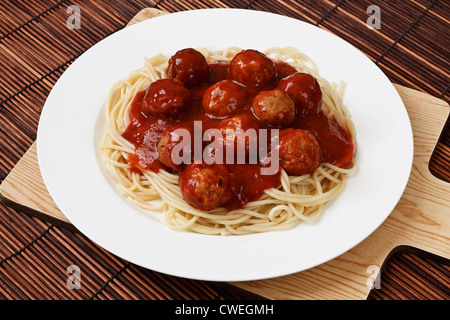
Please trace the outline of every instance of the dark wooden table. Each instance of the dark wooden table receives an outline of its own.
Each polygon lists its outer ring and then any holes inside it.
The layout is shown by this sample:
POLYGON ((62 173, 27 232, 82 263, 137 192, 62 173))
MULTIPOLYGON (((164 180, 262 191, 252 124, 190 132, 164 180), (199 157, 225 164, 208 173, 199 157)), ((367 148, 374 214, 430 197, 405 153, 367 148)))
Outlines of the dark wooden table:
MULTIPOLYGON (((382 69, 392 82, 412 88, 449 102, 450 3, 444 0, 382 1, 329 0, 319 1, 265 1, 261 0, 185 1, 166 0, 162 1, 43 1, 1 1, 0 7, 0 180, 4 179, 35 140, 39 117, 46 98, 54 84, 71 63, 92 45, 126 25, 130 19, 142 9, 151 7, 170 12, 203 8, 226 7, 266 11, 282 14, 316 25, 337 35, 360 49, 382 69), (67 8, 73 4, 80 8, 82 25, 81 29, 69 29, 66 22, 72 12, 67 8), (369 29, 368 24, 374 25, 372 5, 380 10, 380 29, 369 29)), ((27 215, 4 204, 0 204, 0 299, 10 300, 17 299, 186 299, 194 300, 231 299, 241 300, 262 298, 253 294, 222 283, 189 280, 166 275, 142 268, 116 257, 102 249, 80 234, 27 215), (71 265, 83 266, 83 285, 81 290, 71 290, 66 286, 67 268, 71 265)), ((414 299, 441 300, 450 299, 450 264, 448 260, 411 248, 403 248, 390 257, 382 271, 382 285, 369 293, 368 300, 414 299)), ((430 163, 430 171, 441 180, 450 181, 450 126, 446 125, 430 163)))

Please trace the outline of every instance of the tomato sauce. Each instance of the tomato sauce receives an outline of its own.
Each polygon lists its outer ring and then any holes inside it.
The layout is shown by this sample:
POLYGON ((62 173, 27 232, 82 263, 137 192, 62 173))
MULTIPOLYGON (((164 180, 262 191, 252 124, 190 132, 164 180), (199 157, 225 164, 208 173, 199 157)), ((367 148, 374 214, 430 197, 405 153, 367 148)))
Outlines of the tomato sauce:
MULTIPOLYGON (((143 102, 146 91, 139 92, 133 100, 129 115, 130 119, 130 124, 123 134, 124 138, 134 144, 136 152, 128 158, 128 163, 133 171, 150 170, 157 172, 161 170, 172 171, 158 160, 157 145, 164 130, 176 124, 188 124, 194 121, 201 121, 203 132, 209 128, 216 128, 222 119, 215 119, 207 115, 202 105, 203 93, 214 83, 230 78, 229 66, 228 62, 219 61, 209 64, 209 78, 207 82, 189 89, 192 97, 189 107, 181 117, 177 118, 171 117, 161 118, 143 113, 143 102)), ((327 118, 323 112, 305 115, 297 113, 295 119, 289 127, 309 130, 317 139, 320 145, 322 153, 322 162, 328 162, 339 167, 346 167, 351 163, 354 148, 351 134, 347 128, 343 128, 333 119, 327 118)), ((231 199, 223 206, 229 210, 241 208, 248 202, 259 199, 267 188, 278 188, 280 184, 280 168, 272 175, 261 175, 262 164, 226 164, 230 173, 230 184, 233 194, 231 199)), ((281 79, 297 71, 284 62, 276 61, 277 76, 271 85, 259 89, 247 88, 248 100, 245 107, 235 111, 232 115, 245 114, 252 115, 251 104, 253 98, 262 90, 270 90, 275 88, 281 79)), ((260 128, 273 129, 283 129, 269 126, 261 126, 260 128)), ((202 142, 203 148, 211 142, 202 142)))

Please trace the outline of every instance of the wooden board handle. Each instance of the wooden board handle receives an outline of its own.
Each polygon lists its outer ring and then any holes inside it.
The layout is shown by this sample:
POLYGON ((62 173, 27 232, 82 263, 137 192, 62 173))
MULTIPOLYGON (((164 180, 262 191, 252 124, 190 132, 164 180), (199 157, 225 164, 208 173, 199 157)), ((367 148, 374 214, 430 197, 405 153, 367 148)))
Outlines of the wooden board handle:
POLYGON ((260 281, 235 283, 236 286, 273 299, 365 299, 370 291, 371 286, 386 259, 392 251, 401 246, 412 246, 438 255, 450 259, 450 220, 448 216, 450 205, 450 184, 433 176, 428 169, 428 164, 449 114, 449 106, 444 101, 399 85, 395 85, 408 111, 414 136, 414 155, 411 175, 401 200, 387 219, 375 232, 357 246, 333 260, 306 271, 284 277, 260 281))

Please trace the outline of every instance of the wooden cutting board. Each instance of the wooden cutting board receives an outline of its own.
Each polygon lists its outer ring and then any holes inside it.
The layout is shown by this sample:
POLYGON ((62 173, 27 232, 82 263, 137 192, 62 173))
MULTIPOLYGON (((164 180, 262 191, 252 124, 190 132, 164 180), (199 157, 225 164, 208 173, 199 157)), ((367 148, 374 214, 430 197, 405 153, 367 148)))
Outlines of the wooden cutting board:
MULTIPOLYGON (((388 256, 403 246, 412 246, 438 255, 450 260, 450 185, 432 175, 428 168, 430 158, 449 114, 449 106, 443 101, 426 94, 398 85, 394 84, 406 107, 411 121, 414 138, 414 156, 412 170, 408 184, 400 201, 385 222, 371 235, 357 246, 333 260, 305 271, 290 275, 266 280, 232 283, 233 285, 271 299, 366 299, 372 285, 382 285, 382 273, 379 272, 388 256)), ((73 230, 77 230, 57 207, 46 189, 39 169, 35 141, 0 186, 0 197, 3 202, 19 210, 55 224, 73 230)), ((155 9, 144 9, 131 20, 129 25, 166 13, 155 9)))

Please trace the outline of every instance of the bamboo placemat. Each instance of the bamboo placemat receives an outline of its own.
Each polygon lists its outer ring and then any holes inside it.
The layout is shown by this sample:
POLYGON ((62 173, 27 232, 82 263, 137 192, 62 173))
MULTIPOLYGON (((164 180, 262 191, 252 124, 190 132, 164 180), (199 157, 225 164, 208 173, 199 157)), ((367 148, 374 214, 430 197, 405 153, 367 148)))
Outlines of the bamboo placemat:
MULTIPOLYGON (((192 2, 184 1, 157 1, 113 2, 81 1, 77 3, 81 11, 81 29, 69 29, 65 23, 69 16, 67 9, 72 3, 64 1, 43 2, 36 1, 0 3, 0 12, 3 18, 0 27, 0 64, 3 76, 0 81, 0 176, 4 178, 36 138, 36 130, 41 109, 52 86, 70 63, 92 45, 111 33, 125 26, 131 18, 143 8, 153 7, 170 12, 207 7, 235 7, 269 11, 286 15, 317 25, 336 34, 356 46, 376 62, 392 81, 449 101, 448 33, 449 5, 443 1, 375 1, 381 10, 381 30, 367 29, 367 8, 374 3, 362 1, 324 1, 280 2, 253 1, 192 2)), ((157 273, 135 266, 106 252, 81 235, 28 216, 2 205, 0 209, 0 297, 7 299, 236 299, 255 298, 251 294, 215 283, 186 280, 157 273), (71 265, 78 265, 83 271, 83 287, 79 290, 67 290, 67 267, 71 265)), ((391 258, 384 271, 381 289, 373 290, 368 299, 445 299, 449 298, 449 263, 421 252, 401 252, 391 258)), ((430 170, 437 176, 449 182, 450 135, 447 125, 430 162, 430 170)))

